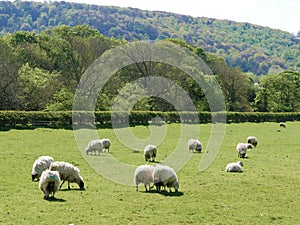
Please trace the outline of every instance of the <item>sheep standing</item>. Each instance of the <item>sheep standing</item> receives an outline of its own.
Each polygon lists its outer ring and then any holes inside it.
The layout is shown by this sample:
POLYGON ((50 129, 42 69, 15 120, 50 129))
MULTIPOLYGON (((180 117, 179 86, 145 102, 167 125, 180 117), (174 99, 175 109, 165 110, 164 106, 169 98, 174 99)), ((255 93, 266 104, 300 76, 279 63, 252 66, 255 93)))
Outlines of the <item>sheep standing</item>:
POLYGON ((110 148, 111 143, 109 139, 101 139, 103 146, 103 150, 106 149, 107 151, 108 153, 110 148))
POLYGON ((154 163, 156 157, 157 151, 157 147, 154 145, 147 145, 144 149, 144 153, 145 161, 149 161, 151 158, 154 163))
POLYGON ((94 152, 96 156, 96 154, 97 150, 99 155, 100 155, 100 153, 103 149, 103 144, 102 140, 98 139, 94 139, 96 140, 91 140, 88 144, 87 148, 85 149, 87 156, 90 153, 94 152))
POLYGON ((202 150, 202 145, 200 141, 196 139, 190 139, 188 142, 188 148, 189 150, 194 152, 195 150, 200 153, 202 150))
POLYGON ((41 175, 43 171, 49 168, 50 164, 54 162, 54 159, 52 157, 48 156, 41 156, 33 163, 31 175, 32 177, 32 181, 34 181, 36 179, 40 178, 41 175))
POLYGON ((249 136, 247 139, 247 143, 248 143, 254 146, 255 148, 257 146, 258 142, 257 138, 253 136, 249 136))
POLYGON ((246 156, 247 150, 247 149, 251 149, 253 148, 252 144, 240 143, 238 143, 236 147, 236 150, 238 154, 238 157, 243 158, 246 156))
POLYGON ((76 183, 79 185, 80 189, 83 189, 84 187, 84 182, 82 178, 79 173, 80 173, 80 170, 76 167, 69 163, 63 162, 55 162, 50 165, 50 170, 53 171, 58 171, 60 176, 61 181, 63 181, 60 186, 60 187, 65 183, 63 182, 68 181, 68 189, 70 189, 70 183, 76 183))
POLYGON ((177 193, 179 187, 179 183, 178 178, 175 172, 171 167, 159 164, 154 168, 153 173, 153 181, 155 185, 158 192, 160 192, 162 187, 166 188, 166 186, 169 187, 169 191, 171 192, 171 188, 173 187, 177 193))
POLYGON ((141 183, 143 183, 146 191, 149 191, 151 187, 150 186, 151 183, 153 183, 153 173, 154 167, 150 165, 141 165, 136 168, 134 175, 134 180, 136 187, 136 191, 138 191, 138 185, 141 183), (149 185, 149 190, 147 189, 147 185, 149 185))
POLYGON ((43 192, 45 200, 46 199, 48 199, 50 194, 51 194, 53 198, 55 193, 59 188, 60 183, 60 179, 59 172, 57 171, 51 171, 47 169, 42 172, 41 177, 39 181, 39 189, 43 192))
POLYGON ((232 163, 227 164, 225 171, 228 172, 243 172, 242 169, 243 165, 244 166, 243 162, 239 161, 238 162, 232 163))

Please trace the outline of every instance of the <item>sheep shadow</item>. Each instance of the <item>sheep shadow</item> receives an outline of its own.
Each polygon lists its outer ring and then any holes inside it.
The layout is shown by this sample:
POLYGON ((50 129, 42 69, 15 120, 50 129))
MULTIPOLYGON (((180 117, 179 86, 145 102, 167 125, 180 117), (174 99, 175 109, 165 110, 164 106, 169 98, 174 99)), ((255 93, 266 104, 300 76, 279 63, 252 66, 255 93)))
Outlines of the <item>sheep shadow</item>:
POLYGON ((85 191, 85 188, 80 189, 82 188, 73 188, 67 189, 69 188, 63 188, 65 189, 60 189, 58 190, 63 192, 74 191, 85 191))
POLYGON ((66 202, 66 200, 64 199, 57 198, 53 197, 49 197, 48 199, 43 198, 46 200, 50 202, 66 202))
POLYGON ((164 196, 173 197, 179 197, 184 195, 183 192, 179 191, 175 192, 176 191, 172 192, 168 192, 167 190, 162 190, 159 192, 156 190, 151 190, 149 191, 143 191, 143 193, 152 194, 156 194, 154 193, 159 194, 164 196))

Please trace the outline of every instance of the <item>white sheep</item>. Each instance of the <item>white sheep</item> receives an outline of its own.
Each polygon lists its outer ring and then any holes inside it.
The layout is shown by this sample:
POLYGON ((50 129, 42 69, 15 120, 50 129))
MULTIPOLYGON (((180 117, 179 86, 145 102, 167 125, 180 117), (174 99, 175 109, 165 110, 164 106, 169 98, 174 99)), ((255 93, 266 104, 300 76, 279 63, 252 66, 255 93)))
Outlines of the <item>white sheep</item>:
POLYGON ((48 199, 50 194, 51 194, 54 199, 54 197, 55 192, 59 189, 60 183, 60 179, 59 172, 57 171, 51 171, 48 169, 47 169, 42 172, 39 182, 39 189, 43 192, 45 200, 46 199, 48 199))
POLYGON ((60 187, 65 183, 63 182, 68 181, 68 189, 70 189, 70 183, 76 183, 79 185, 80 189, 84 189, 84 183, 83 179, 80 175, 80 170, 76 167, 69 163, 65 162, 55 162, 50 165, 50 170, 53 171, 58 171, 62 182, 60 186, 60 187))
POLYGON ((41 175, 43 171, 49 168, 50 164, 54 162, 54 159, 52 157, 48 156, 41 156, 33 163, 31 175, 32 177, 32 181, 34 181, 36 179, 40 178, 41 175))
POLYGON ((157 147, 154 145, 147 145, 146 147, 145 145, 144 152, 145 161, 149 161, 151 158, 154 163, 156 157, 157 151, 157 147))
POLYGON ((141 165, 136 168, 134 175, 134 180, 136 187, 136 191, 138 191, 138 185, 141 183, 143 183, 146 191, 150 191, 151 187, 150 186, 151 183, 153 183, 153 173, 154 167, 150 165, 141 165), (147 185, 149 185, 149 190, 147 189, 147 185))
POLYGON ((280 122, 279 125, 281 127, 286 128, 286 124, 284 122, 280 122))
POLYGON ((247 143, 248 143, 254 146, 255 148, 257 146, 258 142, 257 138, 253 136, 249 136, 247 139, 247 143))
POLYGON ((237 162, 227 164, 225 171, 228 172, 243 172, 242 169, 243 165, 244 166, 243 162, 239 161, 237 162))
POLYGON ((156 165, 153 171, 153 181, 155 185, 158 192, 160 192, 162 187, 166 188, 166 186, 169 187, 169 191, 171 192, 171 188, 173 187, 177 193, 179 187, 179 183, 178 178, 175 172, 171 167, 164 165, 159 164, 157 165, 156 165))
POLYGON ((246 156, 247 150, 247 149, 251 149, 253 148, 252 144, 246 143, 238 143, 236 147, 236 150, 238 154, 238 157, 243 158, 246 156))
POLYGON ((111 143, 110 140, 105 138, 106 139, 101 139, 103 146, 103 150, 106 149, 108 153, 110 148, 111 143))
POLYGON ((98 139, 94 139, 96 140, 91 140, 88 144, 87 148, 85 150, 87 155, 88 154, 94 152, 96 156, 96 154, 97 150, 99 155, 100 155, 100 153, 103 149, 103 144, 102 140, 98 139))
POLYGON ((195 150, 200 153, 202 150, 202 145, 200 141, 196 139, 190 139, 188 142, 188 148, 189 150, 194 152, 195 150))

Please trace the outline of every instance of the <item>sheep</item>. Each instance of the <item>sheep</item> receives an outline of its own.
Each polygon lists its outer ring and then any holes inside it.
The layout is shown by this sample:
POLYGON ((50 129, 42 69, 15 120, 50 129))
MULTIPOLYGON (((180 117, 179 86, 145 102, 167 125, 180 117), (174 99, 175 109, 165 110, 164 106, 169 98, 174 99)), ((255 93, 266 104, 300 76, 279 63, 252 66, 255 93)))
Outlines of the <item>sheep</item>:
POLYGON ((244 143, 238 143, 236 147, 236 150, 238 154, 238 157, 243 158, 244 158, 247 152, 247 149, 251 149, 253 148, 252 144, 246 143, 248 144, 244 143))
POLYGON ((43 192, 44 196, 45 197, 43 198, 48 200, 50 193, 54 199, 54 197, 55 192, 59 189, 60 183, 60 179, 59 172, 57 171, 51 171, 48 169, 47 169, 42 172, 41 177, 39 181, 39 189, 43 192))
POLYGON ((247 139, 247 143, 248 143, 254 146, 255 148, 257 146, 258 142, 257 138, 253 136, 249 136, 247 139))
POLYGON ((284 122, 280 122, 279 125, 281 127, 286 128, 286 124, 284 122))
POLYGON ((244 166, 243 162, 239 161, 237 162, 227 164, 225 171, 228 172, 243 172, 242 169, 243 165, 244 166))
POLYGON ((60 186, 61 187, 65 183, 63 182, 68 181, 68 189, 70 189, 70 183, 76 183, 79 185, 80 189, 84 189, 84 183, 83 179, 80 175, 80 170, 76 167, 69 163, 65 162, 55 162, 50 165, 50 170, 53 171, 58 171, 62 182, 60 186))
POLYGON ((50 164, 54 162, 54 159, 52 157, 48 156, 41 156, 33 163, 31 175, 32 179, 33 182, 35 179, 39 179, 43 171, 49 168, 50 164))
POLYGON ((145 161, 149 161, 152 157, 152 161, 154 162, 156 157, 157 151, 157 147, 154 145, 147 145, 144 149, 144 153, 145 161))
POLYGON ((145 187, 146 192, 150 191, 151 187, 150 186, 151 183, 153 183, 153 173, 154 167, 150 165, 141 165, 136 168, 134 175, 134 180, 136 187, 136 191, 138 191, 138 185, 141 183, 143 183, 145 187), (149 185, 149 190, 147 189, 147 185, 149 185))
POLYGON ((172 186, 175 190, 175 192, 177 192, 179 187, 179 183, 178 178, 175 172, 171 167, 164 165, 159 164, 157 165, 156 165, 153 171, 153 179, 154 185, 155 185, 158 192, 162 191, 161 190, 161 187, 164 187, 165 190, 167 185, 168 188, 169 186, 169 192, 171 192, 171 190, 172 186))
POLYGON ((188 147, 189 151, 193 151, 194 152, 195 150, 200 153, 202 150, 202 145, 200 141, 196 139, 190 139, 188 142, 188 147))
POLYGON ((103 144, 102 140, 98 139, 94 139, 96 140, 91 140, 88 144, 87 148, 85 149, 87 156, 90 152, 94 152, 96 156, 96 154, 97 150, 99 155, 100 155, 100 153, 103 149, 103 144))
POLYGON ((109 139, 101 139, 103 146, 103 150, 106 149, 107 151, 108 153, 110 148, 111 143, 109 139))

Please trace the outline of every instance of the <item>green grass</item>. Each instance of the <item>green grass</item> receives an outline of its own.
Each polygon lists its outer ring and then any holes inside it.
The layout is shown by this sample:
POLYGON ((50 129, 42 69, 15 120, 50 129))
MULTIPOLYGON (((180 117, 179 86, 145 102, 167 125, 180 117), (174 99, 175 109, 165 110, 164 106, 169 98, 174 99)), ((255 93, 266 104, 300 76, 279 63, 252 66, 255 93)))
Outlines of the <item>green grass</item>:
MULTIPOLYGON (((139 186, 139 192, 135 192, 135 187, 118 184, 97 174, 89 165, 82 156, 77 147, 72 130, 54 129, 14 130, 0 132, 1 153, 0 158, 1 177, 0 184, 0 224, 155 224, 300 224, 300 169, 299 165, 300 161, 300 122, 289 122, 286 130, 278 131, 280 126, 276 123, 250 123, 228 124, 223 144, 216 158, 207 170, 203 172, 197 171, 203 154, 194 153, 192 157, 182 170, 177 172, 180 182, 179 193, 175 194, 150 192, 146 193, 143 186, 139 186), (51 201, 44 200, 42 193, 38 188, 38 182, 31 182, 31 168, 34 160, 42 155, 49 155, 58 161, 67 161, 79 167, 86 186, 86 190, 78 190, 77 184, 72 184, 72 190, 66 190, 66 183, 55 195, 56 199, 51 201), (224 169, 227 163, 239 160, 235 151, 235 147, 238 142, 244 142, 248 135, 255 135, 259 141, 257 148, 252 150, 247 153, 248 158, 243 159, 244 165, 244 172, 240 174, 226 173, 224 169)), ((113 129, 99 129, 100 136, 110 138, 112 142, 111 154, 122 162, 132 165, 140 165, 145 163, 142 152, 136 152, 119 142, 113 129)), ((176 146, 179 135, 180 124, 167 125, 167 134, 164 140, 158 147, 158 154, 157 161, 162 161, 172 152, 172 148, 176 146)), ((211 128, 209 124, 200 125, 200 138, 205 148, 208 140, 211 128)), ((150 134, 147 127, 137 126, 131 128, 132 132, 140 138, 145 138, 150 134)))

